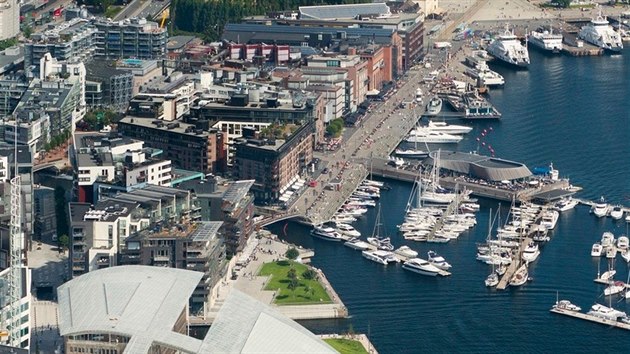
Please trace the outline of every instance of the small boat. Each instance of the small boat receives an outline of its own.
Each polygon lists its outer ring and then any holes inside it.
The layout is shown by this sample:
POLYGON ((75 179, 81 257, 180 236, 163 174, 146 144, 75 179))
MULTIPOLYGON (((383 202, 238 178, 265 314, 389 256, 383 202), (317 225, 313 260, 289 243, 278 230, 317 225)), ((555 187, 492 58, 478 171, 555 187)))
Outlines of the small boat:
POLYGON ((418 254, 418 252, 414 250, 407 246, 401 246, 401 247, 395 250, 394 253, 408 258, 413 258, 417 256, 418 254))
POLYGON ((357 238, 353 238, 345 242, 344 245, 353 249, 358 250, 362 250, 360 251, 367 250, 370 246, 370 244, 357 238))
POLYGON ((604 217, 608 215, 609 210, 609 206, 605 201, 604 197, 602 196, 599 201, 598 203, 594 204, 594 205, 591 210, 592 213, 598 217, 604 217))
POLYGON ((429 116, 436 116, 441 112, 442 108, 442 99, 437 96, 435 96, 431 98, 431 99, 428 103, 426 108, 426 112, 425 114, 429 116))
POLYGON ((431 276, 436 276, 442 272, 441 270, 427 261, 419 258, 413 258, 403 263, 402 268, 419 274, 431 276))
POLYGON ((530 242, 527 246, 523 251, 522 255, 522 259, 527 263, 529 263, 533 262, 537 259, 540 254, 540 252, 538 244, 534 242, 530 242))
POLYGON ((452 267, 444 258, 433 251, 428 251, 428 261, 435 266, 440 269, 444 270, 448 270, 452 267))
POLYGON ((404 150, 400 149, 396 149, 395 151, 395 155, 406 158, 423 158, 427 157, 429 153, 426 151, 414 149, 406 149, 404 150))
POLYGON ((600 277, 600 280, 606 281, 607 282, 612 281, 615 274, 616 274, 616 270, 612 269, 603 273, 600 277))
POLYGON ((617 240, 617 248, 619 248, 621 250, 625 250, 629 248, 630 242, 629 238, 626 236, 620 236, 617 240))
POLYGON ((395 263, 399 262, 392 252, 381 250, 372 251, 364 250, 361 255, 365 258, 380 264, 387 265, 390 263, 395 263))
POLYGON ((560 300, 559 302, 558 300, 554 306, 553 304, 553 308, 556 309, 571 311, 577 312, 581 311, 581 307, 578 306, 571 303, 570 301, 566 300, 560 300))
POLYGON ((474 212, 479 211, 480 207, 480 205, 476 203, 461 203, 459 207, 460 211, 465 212, 473 213, 474 212))
POLYGON ((620 293, 625 290, 626 286, 626 284, 621 281, 615 281, 615 282, 609 285, 604 291, 604 295, 607 296, 611 296, 620 293))
POLYGON ((604 232, 602 235, 601 242, 602 246, 606 248, 607 248, 614 245, 615 244, 615 240, 614 236, 615 235, 610 232, 604 232))
POLYGON ((622 219, 624 212, 621 206, 620 205, 616 205, 611 209, 610 214, 611 218, 615 219, 613 220, 618 220, 622 219))
POLYGON ((493 287, 499 284, 499 275, 495 272, 491 272, 493 273, 489 274, 485 281, 485 285, 488 287, 493 287))
POLYGON ((597 242, 593 244, 591 252, 591 256, 594 257, 601 257, 603 250, 603 246, 598 242, 597 242))
POLYGON ((528 270, 527 263, 523 263, 517 270, 510 280, 509 284, 512 286, 520 286, 526 283, 528 279, 528 270))
POLYGON ((621 256, 626 262, 630 263, 630 249, 627 249, 621 252, 621 256))
POLYGON ((547 210, 542 213, 541 221, 541 225, 545 226, 547 229, 552 230, 555 228, 559 217, 559 212, 555 210, 547 210))
POLYGON ((612 259, 616 258, 617 252, 617 248, 613 245, 614 246, 609 246, 606 251, 606 258, 611 259, 612 259))
POLYGON ((566 198, 564 198, 556 203, 554 206, 554 209, 560 212, 562 212, 570 210, 574 208, 578 203, 578 201, 570 197, 566 198))
POLYGON ((346 223, 358 221, 357 220, 354 216, 346 213, 338 213, 334 215, 333 216, 331 220, 332 221, 336 223, 346 223))
POLYGON ((508 266, 505 264, 500 264, 499 267, 497 267, 495 271, 499 276, 503 276, 507 271, 508 266))
POLYGON ((324 240, 338 242, 342 241, 342 236, 331 227, 324 226, 320 225, 321 226, 315 226, 313 230, 311 230, 311 234, 312 236, 317 237, 324 240))

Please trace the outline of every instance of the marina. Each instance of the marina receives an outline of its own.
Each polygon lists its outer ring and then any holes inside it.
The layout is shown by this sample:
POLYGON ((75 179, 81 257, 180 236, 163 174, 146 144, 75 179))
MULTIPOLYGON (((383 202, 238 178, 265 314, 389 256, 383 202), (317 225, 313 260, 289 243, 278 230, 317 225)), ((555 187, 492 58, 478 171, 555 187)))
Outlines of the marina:
POLYGON ((550 312, 571 317, 577 318, 593 322, 626 330, 630 330, 630 323, 626 323, 615 320, 600 317, 584 313, 558 308, 551 308, 550 312))

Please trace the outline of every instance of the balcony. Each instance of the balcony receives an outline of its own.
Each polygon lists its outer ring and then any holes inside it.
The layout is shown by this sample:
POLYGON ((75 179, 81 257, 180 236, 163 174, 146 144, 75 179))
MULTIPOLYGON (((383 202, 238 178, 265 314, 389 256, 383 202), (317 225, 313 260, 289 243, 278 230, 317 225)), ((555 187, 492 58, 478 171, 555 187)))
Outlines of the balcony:
POLYGON ((170 257, 168 256, 154 256, 153 259, 156 262, 168 262, 170 261, 170 257))

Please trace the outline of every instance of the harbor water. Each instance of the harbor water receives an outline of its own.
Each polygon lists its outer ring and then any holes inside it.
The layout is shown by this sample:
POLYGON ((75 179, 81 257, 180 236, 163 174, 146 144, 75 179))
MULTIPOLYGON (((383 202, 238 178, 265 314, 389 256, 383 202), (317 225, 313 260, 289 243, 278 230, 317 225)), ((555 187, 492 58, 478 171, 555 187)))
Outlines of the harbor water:
MULTIPOLYGON (((398 265, 382 266, 364 259, 359 252, 337 243, 310 238, 307 227, 295 223, 271 225, 270 229, 286 240, 316 250, 311 264, 322 269, 348 308, 351 318, 343 320, 315 321, 303 322, 307 327, 318 333, 345 332, 350 329, 367 334, 380 353, 457 352, 581 352, 598 348, 610 352, 626 352, 630 332, 550 313, 558 292, 561 299, 567 299, 587 310, 595 301, 608 306, 609 300, 603 296, 604 286, 593 282, 599 267, 602 272, 608 269, 607 259, 595 260, 590 255, 590 247, 606 230, 618 235, 627 234, 627 225, 623 220, 615 222, 608 218, 598 219, 583 205, 562 214, 549 242, 543 246, 541 256, 529 267, 532 281, 520 287, 499 291, 485 287, 484 280, 491 270, 490 266, 475 260, 476 244, 486 239, 490 209, 496 210, 499 202, 482 199, 477 226, 448 244, 431 244, 406 241, 396 231, 396 225, 401 223, 411 188, 409 183, 387 181, 393 189, 383 192, 380 200, 385 227, 395 246, 410 245, 424 259, 428 250, 435 250, 453 265, 451 277, 427 277, 405 271, 398 265)), ((501 121, 473 122, 474 129, 456 148, 461 151, 477 150, 488 155, 490 145, 497 156, 526 163, 531 168, 553 163, 563 177, 570 177, 573 184, 584 188, 578 197, 596 199, 603 195, 611 203, 630 205, 630 89, 627 79, 630 75, 630 49, 619 56, 585 57, 548 56, 530 49, 531 64, 528 70, 519 71, 499 66, 493 68, 506 78, 505 88, 490 91, 490 100, 504 114, 501 121)), ((376 212, 374 208, 353 225, 366 237, 371 234, 376 212)), ((628 267, 619 255, 616 262, 617 280, 627 281, 628 267)), ((611 304, 619 310, 630 312, 630 303, 613 296, 611 304)), ((509 206, 504 204, 501 209, 506 213, 509 206)))

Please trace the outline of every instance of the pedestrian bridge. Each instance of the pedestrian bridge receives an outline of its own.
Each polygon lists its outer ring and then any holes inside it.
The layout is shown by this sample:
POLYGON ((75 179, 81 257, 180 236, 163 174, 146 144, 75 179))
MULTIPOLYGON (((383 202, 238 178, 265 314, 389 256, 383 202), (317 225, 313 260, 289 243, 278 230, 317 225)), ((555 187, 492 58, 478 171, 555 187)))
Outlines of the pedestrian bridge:
POLYGON ((293 219, 294 221, 305 224, 311 225, 314 223, 310 219, 299 213, 279 213, 277 214, 269 215, 255 222, 255 227, 264 227, 275 223, 280 221, 293 219))

